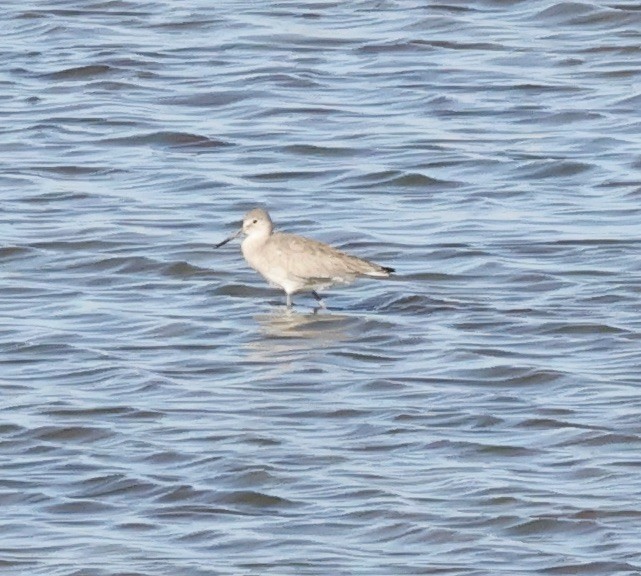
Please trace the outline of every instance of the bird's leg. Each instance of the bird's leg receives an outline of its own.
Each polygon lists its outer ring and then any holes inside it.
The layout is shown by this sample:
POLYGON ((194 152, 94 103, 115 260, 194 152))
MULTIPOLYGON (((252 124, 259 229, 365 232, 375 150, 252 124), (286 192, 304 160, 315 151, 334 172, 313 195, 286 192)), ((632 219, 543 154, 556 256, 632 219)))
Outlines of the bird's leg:
POLYGON ((291 308, 292 306, 292 301, 291 294, 287 293, 286 294, 286 302, 287 308, 291 308))
POLYGON ((312 291, 311 293, 318 302, 320 307, 324 309, 326 309, 326 305, 324 301, 319 295, 316 291, 312 291))

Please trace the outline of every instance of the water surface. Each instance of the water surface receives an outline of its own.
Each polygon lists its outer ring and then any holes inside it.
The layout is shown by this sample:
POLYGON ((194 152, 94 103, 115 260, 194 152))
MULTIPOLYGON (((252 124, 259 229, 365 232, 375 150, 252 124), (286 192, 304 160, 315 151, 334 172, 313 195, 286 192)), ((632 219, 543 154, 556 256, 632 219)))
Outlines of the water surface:
POLYGON ((427 574, 640 574, 640 503, 641 242, 640 72, 641 12, 633 2, 309 2, 42 1, 5 3, 0 51, 0 194, 2 289, 0 293, 0 557, 6 574, 50 575, 427 574), (305 234, 397 269, 395 278, 327 292, 328 312, 313 314, 313 298, 298 295, 294 312, 286 313, 283 296, 245 266, 236 243, 212 250, 256 204, 268 207, 279 229, 305 234))

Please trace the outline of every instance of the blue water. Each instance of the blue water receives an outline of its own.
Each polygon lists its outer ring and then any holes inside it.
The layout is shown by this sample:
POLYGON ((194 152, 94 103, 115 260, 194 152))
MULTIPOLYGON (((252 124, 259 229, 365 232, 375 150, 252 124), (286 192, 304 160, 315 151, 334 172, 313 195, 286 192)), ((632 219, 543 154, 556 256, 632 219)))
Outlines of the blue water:
POLYGON ((4 575, 166 575, 641 574, 641 451, 641 226, 640 83, 641 10, 632 2, 294 2, 45 1, 4 3, 0 44, 0 265, 0 564, 4 575), (314 299, 301 294, 288 314, 283 293, 270 287, 244 263, 237 243, 213 250, 256 205, 268 208, 279 230, 304 234, 398 270, 390 281, 365 281, 324 294, 329 310, 313 314, 314 299))

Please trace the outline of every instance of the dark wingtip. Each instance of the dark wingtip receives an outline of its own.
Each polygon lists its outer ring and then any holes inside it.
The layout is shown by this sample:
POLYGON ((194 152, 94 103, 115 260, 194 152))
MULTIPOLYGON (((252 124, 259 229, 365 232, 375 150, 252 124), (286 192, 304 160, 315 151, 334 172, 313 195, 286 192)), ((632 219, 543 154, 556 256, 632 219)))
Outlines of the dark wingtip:
POLYGON ((391 274, 395 272, 396 271, 394 268, 388 267, 381 267, 383 271, 388 272, 386 273, 391 274))

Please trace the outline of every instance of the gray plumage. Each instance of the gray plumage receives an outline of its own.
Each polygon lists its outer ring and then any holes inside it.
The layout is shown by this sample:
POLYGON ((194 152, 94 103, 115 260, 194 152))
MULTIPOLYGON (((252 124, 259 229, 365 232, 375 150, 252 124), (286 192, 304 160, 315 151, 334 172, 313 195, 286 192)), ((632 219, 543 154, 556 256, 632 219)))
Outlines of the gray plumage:
POLYGON ((323 305, 322 301, 316 292, 335 284, 347 284, 359 277, 387 278, 394 270, 348 254, 315 240, 292 234, 273 232, 273 225, 269 215, 264 209, 256 208, 246 214, 240 231, 215 247, 221 246, 243 232, 246 236, 242 243, 242 253, 249 265, 257 271, 272 285, 283 289, 287 296, 287 305, 291 307, 291 294, 308 291, 323 305))

